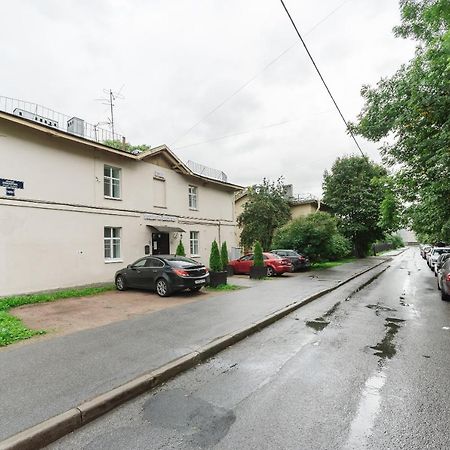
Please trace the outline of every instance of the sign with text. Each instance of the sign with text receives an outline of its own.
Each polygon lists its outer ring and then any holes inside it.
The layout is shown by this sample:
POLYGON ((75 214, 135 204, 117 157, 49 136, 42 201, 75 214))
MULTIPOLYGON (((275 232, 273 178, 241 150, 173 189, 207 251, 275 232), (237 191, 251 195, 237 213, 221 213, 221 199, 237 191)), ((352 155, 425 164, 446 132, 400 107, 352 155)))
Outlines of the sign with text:
POLYGON ((8 179, 0 178, 0 186, 5 187, 6 189, 6 195, 9 196, 15 196, 15 189, 23 189, 24 187, 24 182, 22 181, 8 179))

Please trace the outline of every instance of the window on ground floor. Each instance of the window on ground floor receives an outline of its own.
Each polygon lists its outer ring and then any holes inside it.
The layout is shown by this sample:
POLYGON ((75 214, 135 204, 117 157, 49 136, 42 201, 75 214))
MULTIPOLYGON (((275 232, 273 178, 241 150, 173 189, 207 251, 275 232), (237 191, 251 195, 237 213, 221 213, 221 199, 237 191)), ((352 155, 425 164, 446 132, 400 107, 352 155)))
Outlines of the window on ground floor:
POLYGON ((118 260, 121 258, 121 227, 104 227, 104 255, 105 261, 109 261, 118 260))
POLYGON ((199 232, 197 231, 190 231, 190 252, 191 256, 200 254, 199 253, 199 232))

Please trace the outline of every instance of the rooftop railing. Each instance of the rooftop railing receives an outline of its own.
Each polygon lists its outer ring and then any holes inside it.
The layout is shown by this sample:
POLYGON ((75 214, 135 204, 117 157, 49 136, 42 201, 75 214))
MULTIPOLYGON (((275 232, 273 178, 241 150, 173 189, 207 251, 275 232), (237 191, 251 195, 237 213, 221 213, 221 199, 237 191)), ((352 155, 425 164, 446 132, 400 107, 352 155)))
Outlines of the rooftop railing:
POLYGON ((217 169, 211 168, 195 162, 190 160, 188 160, 186 164, 193 172, 199 175, 209 178, 218 180, 223 182, 227 182, 227 176, 224 172, 217 169))
POLYGON ((123 142, 126 138, 119 134, 103 128, 98 124, 91 124, 77 117, 66 115, 34 103, 4 96, 0 96, 0 111, 15 115, 47 127, 72 134, 95 142, 108 144, 108 141, 114 141, 123 142))

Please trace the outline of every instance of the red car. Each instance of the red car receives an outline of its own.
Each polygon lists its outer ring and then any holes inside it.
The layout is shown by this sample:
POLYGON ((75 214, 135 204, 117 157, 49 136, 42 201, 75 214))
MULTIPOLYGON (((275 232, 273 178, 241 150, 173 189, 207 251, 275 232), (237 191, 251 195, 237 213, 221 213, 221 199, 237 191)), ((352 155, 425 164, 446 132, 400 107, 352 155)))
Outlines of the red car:
MULTIPOLYGON (((267 269, 267 276, 281 275, 283 273, 292 271, 293 267, 291 263, 288 259, 284 258, 272 253, 265 252, 263 253, 264 265, 267 269)), ((249 274, 251 266, 253 266, 253 254, 247 254, 238 259, 229 261, 229 265, 232 267, 235 274, 249 274)))

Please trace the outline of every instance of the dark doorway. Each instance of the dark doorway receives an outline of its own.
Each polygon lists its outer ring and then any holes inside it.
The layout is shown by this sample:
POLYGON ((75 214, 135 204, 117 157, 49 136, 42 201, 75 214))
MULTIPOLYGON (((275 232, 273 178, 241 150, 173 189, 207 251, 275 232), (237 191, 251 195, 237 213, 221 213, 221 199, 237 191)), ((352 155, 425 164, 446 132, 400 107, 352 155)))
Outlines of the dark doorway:
POLYGON ((169 235, 168 233, 152 233, 152 254, 155 255, 159 255, 170 254, 169 235))

